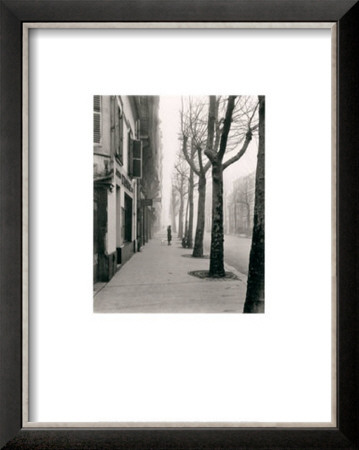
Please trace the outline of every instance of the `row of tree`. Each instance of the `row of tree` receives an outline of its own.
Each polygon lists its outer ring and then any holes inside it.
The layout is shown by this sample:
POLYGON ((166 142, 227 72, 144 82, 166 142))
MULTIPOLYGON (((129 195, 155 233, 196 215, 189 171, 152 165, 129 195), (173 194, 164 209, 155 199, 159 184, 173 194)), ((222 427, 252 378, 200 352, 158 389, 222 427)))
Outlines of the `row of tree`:
POLYGON ((231 96, 227 97, 211 96, 208 97, 190 97, 182 100, 182 106, 180 114, 181 124, 180 142, 181 148, 176 161, 173 177, 171 209, 173 220, 172 224, 173 232, 177 231, 174 219, 178 210, 178 235, 188 248, 193 248, 192 257, 203 257, 203 244, 205 224, 205 207, 207 174, 211 168, 212 176, 212 220, 209 277, 225 277, 224 261, 223 196, 223 172, 231 165, 239 161, 246 152, 255 134, 258 134, 258 149, 252 243, 245 308, 245 312, 260 312, 264 310, 264 129, 265 100, 263 96, 231 96), (194 244, 192 241, 194 213, 194 190, 197 186, 198 192, 197 221, 194 244), (188 200, 185 206, 186 195, 188 200))

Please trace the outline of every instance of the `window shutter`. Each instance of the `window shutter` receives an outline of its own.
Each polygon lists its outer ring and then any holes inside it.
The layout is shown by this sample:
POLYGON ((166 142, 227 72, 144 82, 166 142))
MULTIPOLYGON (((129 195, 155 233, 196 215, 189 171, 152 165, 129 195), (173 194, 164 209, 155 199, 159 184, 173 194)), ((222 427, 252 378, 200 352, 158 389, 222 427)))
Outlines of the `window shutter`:
POLYGON ((99 96, 94 96, 94 100, 93 109, 94 110, 93 117, 94 129, 93 142, 97 144, 101 144, 101 97, 99 96))
POLYGON ((122 165, 123 159, 123 127, 124 129, 123 121, 124 121, 122 112, 119 106, 117 105, 116 104, 115 115, 115 153, 122 165))
POLYGON ((137 140, 133 141, 133 148, 132 152, 133 154, 132 161, 133 159, 132 166, 132 173, 133 177, 138 178, 142 178, 142 143, 140 140, 137 140))
POLYGON ((128 146, 127 150, 128 158, 128 173, 131 177, 133 174, 133 141, 131 138, 130 129, 128 132, 128 146))
POLYGON ((118 155, 122 163, 123 157, 123 133, 124 129, 123 122, 123 118, 120 109, 118 109, 119 125, 119 140, 118 155))
POLYGON ((100 96, 97 95, 97 97, 95 94, 94 99, 94 111, 99 112, 101 111, 101 101, 100 96))

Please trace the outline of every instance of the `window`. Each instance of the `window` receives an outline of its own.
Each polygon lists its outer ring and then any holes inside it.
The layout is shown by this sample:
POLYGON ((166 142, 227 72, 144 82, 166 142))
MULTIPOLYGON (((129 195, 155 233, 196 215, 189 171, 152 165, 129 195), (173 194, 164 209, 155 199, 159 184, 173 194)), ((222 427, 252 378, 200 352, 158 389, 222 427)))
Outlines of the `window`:
POLYGON ((94 96, 93 112, 94 132, 93 141, 96 145, 101 143, 101 129, 102 125, 101 110, 101 105, 102 107, 101 100, 102 102, 101 96, 94 96))
POLYGON ((142 142, 139 140, 134 140, 132 146, 133 144, 132 151, 132 174, 134 178, 142 178, 142 142))

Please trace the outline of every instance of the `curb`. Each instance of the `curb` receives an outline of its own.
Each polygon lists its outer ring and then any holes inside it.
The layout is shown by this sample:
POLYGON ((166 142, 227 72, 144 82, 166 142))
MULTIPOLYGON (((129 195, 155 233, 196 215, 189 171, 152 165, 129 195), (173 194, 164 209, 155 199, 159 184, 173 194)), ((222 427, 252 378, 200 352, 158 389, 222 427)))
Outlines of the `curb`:
POLYGON ((247 278, 249 278, 245 274, 238 271, 237 269, 225 262, 224 261, 225 271, 233 272, 240 280, 240 281, 246 284, 247 282, 247 278))

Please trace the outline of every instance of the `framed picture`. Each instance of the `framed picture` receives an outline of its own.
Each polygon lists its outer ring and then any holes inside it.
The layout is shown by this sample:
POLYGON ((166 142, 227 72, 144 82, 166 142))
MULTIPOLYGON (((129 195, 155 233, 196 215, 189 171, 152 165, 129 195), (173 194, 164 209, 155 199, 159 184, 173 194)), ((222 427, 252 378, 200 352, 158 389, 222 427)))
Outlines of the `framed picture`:
POLYGON ((357 329, 356 223, 358 215, 357 188, 359 8, 357 1, 227 2, 179 2, 17 1, 1 1, 1 288, 1 397, 0 444, 8 448, 354 448, 358 447, 357 378, 357 329), (200 198, 213 207, 201 210, 200 198))

